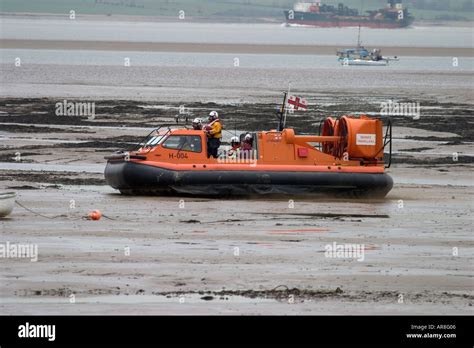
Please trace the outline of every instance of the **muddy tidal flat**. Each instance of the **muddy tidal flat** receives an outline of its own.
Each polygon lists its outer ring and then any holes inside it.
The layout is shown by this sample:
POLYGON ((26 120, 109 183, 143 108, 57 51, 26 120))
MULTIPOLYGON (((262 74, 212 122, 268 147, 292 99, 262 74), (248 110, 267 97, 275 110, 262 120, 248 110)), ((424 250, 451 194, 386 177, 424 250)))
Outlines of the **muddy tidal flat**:
MULTIPOLYGON (((211 199, 195 197, 125 197, 106 185, 103 176, 104 156, 118 150, 129 148, 158 124, 174 124, 181 102, 120 99, 96 99, 95 119, 55 115, 56 98, 0 98, 0 187, 2 191, 16 191, 18 203, 10 217, 0 219, 0 242, 38 245, 38 261, 22 258, 1 259, 0 311, 5 314, 382 314, 472 314, 473 292, 473 158, 472 104, 444 100, 426 95, 420 98, 423 112, 418 120, 394 115, 393 163, 389 171, 396 185, 384 200, 303 199, 290 197, 251 199, 211 199), (326 247, 335 244, 364 244, 364 254, 357 259, 327 257, 326 247), (105 216, 97 222, 84 217, 94 209, 100 209, 105 216)), ((262 101, 253 103, 186 102, 189 118, 206 115, 210 110, 219 110, 226 128, 223 139, 228 140, 235 130, 255 130, 275 127, 274 104, 262 101)), ((320 119, 356 112, 377 115, 381 100, 334 92, 321 95, 304 117, 294 117, 290 124, 299 133, 317 133, 320 119)))

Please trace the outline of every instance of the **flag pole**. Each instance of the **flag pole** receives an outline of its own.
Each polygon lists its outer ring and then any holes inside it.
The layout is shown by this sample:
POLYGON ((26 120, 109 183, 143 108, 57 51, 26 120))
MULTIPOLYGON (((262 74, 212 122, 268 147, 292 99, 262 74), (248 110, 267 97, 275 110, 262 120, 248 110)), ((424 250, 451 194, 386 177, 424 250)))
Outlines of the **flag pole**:
POLYGON ((286 121, 288 108, 286 107, 287 105, 287 101, 290 95, 290 81, 288 84, 288 91, 286 95, 285 102, 284 108, 285 106, 284 113, 284 118, 282 127, 282 131, 284 129, 286 125, 286 121))
POLYGON ((278 113, 279 115, 279 120, 278 131, 282 131, 283 129, 283 117, 284 117, 287 100, 287 93, 285 90, 284 95, 284 96, 282 104, 278 113))

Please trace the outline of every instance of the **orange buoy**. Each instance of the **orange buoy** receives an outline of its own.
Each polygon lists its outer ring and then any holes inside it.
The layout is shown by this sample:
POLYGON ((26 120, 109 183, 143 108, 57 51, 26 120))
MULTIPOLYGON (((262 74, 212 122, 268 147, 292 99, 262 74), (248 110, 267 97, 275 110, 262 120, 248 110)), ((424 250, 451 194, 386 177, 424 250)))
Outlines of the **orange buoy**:
POLYGON ((102 216, 101 212, 99 210, 95 210, 91 212, 88 215, 89 219, 94 220, 100 220, 100 219, 102 216))

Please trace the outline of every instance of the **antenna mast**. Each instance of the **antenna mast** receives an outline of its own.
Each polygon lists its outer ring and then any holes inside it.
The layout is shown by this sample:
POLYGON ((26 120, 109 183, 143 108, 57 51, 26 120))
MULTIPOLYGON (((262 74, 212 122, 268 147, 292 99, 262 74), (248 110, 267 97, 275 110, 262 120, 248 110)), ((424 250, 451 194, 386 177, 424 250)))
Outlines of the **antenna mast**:
POLYGON ((357 47, 360 48, 361 46, 360 35, 361 31, 361 27, 359 24, 358 31, 358 36, 357 47))
MULTIPOLYGON (((357 48, 360 48, 361 46, 360 36, 361 32, 361 26, 359 23, 358 30, 358 35, 357 48)), ((360 14, 362 15, 363 14, 364 4, 364 0, 361 0, 360 14)))

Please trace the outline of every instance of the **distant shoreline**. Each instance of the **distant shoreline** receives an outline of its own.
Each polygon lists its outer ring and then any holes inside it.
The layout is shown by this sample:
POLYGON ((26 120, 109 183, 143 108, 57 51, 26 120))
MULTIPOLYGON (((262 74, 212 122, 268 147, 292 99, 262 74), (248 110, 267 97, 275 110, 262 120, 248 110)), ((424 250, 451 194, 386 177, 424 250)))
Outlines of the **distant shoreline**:
MULTIPOLYGON (((263 24, 268 23, 281 24, 285 23, 285 19, 282 14, 281 19, 273 17, 245 17, 223 16, 216 17, 200 16, 192 16, 188 15, 185 21, 195 23, 234 23, 263 24)), ((149 22, 182 22, 177 17, 169 16, 153 16, 131 15, 115 15, 93 14, 83 14, 77 13, 76 20, 107 21, 149 22)), ((428 20, 416 19, 412 26, 423 26, 464 27, 471 28, 474 24, 472 21, 460 20, 428 20)), ((60 14, 56 13, 41 13, 37 12, 31 13, 0 12, 0 18, 4 17, 19 18, 42 19, 68 19, 69 13, 60 14)), ((392 30, 404 30, 402 29, 389 29, 392 30)))
MULTIPOLYGON (((40 49, 63 50, 87 50, 120 51, 162 52, 219 53, 254 54, 283 54, 306 55, 334 55, 337 49, 345 48, 342 46, 290 45, 272 44, 230 44, 208 43, 138 42, 116 41, 81 41, 59 40, 34 40, 0 39, 0 47, 4 49, 40 49)), ((389 47, 377 46, 383 51, 384 55, 411 56, 474 57, 474 48, 455 48, 433 47, 389 47)))

